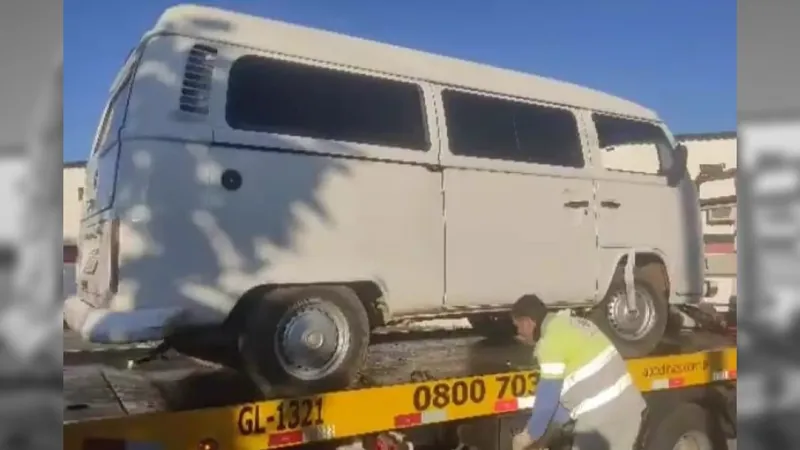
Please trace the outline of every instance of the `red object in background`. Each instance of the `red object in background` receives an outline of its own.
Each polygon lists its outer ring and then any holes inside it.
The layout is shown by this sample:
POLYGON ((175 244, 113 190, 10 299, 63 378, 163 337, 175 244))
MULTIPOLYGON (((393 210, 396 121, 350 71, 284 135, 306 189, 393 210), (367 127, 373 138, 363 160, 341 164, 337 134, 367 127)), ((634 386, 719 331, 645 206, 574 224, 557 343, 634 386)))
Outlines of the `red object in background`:
POLYGON ((706 243, 705 246, 705 254, 731 254, 736 253, 736 247, 734 243, 706 243))

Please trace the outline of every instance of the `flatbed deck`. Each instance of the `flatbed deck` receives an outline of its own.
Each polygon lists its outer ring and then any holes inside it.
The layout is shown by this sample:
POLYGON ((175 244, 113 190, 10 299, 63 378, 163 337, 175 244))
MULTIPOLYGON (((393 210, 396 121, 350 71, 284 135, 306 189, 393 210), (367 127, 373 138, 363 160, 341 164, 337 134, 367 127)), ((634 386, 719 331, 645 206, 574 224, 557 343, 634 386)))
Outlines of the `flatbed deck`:
MULTIPOLYGON (((267 399, 243 376, 231 370, 202 366, 182 357, 161 361, 157 360, 135 369, 123 369, 121 364, 66 366, 64 370, 65 411, 64 416, 65 446, 94 436, 107 438, 118 436, 176 444, 175 449, 195 444, 205 436, 224 442, 237 442, 236 448, 263 449, 336 439, 425 424, 514 412, 531 402, 537 374, 532 371, 531 350, 519 344, 495 343, 472 336, 377 344, 371 347, 368 364, 359 383, 351 389, 319 394, 279 392, 267 399)), ((705 332, 686 333, 666 344, 653 356, 628 361, 636 385, 645 393, 736 381, 736 345, 732 338, 705 332)))

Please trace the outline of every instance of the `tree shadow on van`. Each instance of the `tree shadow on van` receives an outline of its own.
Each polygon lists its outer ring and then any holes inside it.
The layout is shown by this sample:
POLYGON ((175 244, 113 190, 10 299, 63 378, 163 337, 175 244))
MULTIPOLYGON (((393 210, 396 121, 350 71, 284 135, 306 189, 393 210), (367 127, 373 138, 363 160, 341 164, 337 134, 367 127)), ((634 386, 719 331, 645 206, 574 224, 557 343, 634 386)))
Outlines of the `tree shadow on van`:
MULTIPOLYGON (((302 248, 310 228, 317 234, 337 227, 336 219, 328 213, 331 199, 321 193, 331 183, 346 184, 349 174, 348 162, 329 156, 297 153, 305 150, 302 139, 268 136, 268 147, 217 145, 213 138, 215 129, 228 126, 218 120, 225 115, 213 110, 207 117, 191 117, 178 109, 184 74, 175 71, 176 62, 186 60, 186 39, 174 36, 159 36, 150 41, 139 64, 127 110, 117 156, 113 204, 122 225, 120 230, 119 285, 115 309, 156 308, 178 305, 191 312, 186 316, 174 318, 176 326, 183 320, 215 322, 227 313, 227 309, 245 294, 244 285, 257 286, 275 274, 271 270, 277 261, 290 266, 302 248), (147 117, 154 106, 171 108, 170 123, 156 124, 147 117), (165 51, 164 42, 172 43, 171 51, 165 51), (237 186, 231 186, 231 173, 236 180, 237 186)), ((212 85, 214 107, 223 107, 227 78, 219 73, 232 63, 220 52, 217 57, 212 85)), ((198 18, 196 28, 231 29, 232 25, 198 18)), ((347 145, 327 142, 325 148, 347 145)))
MULTIPOLYGON (((128 342, 162 338, 163 331, 193 340, 221 331, 227 355, 235 352, 241 334, 270 348, 244 352, 268 357, 273 351, 271 339, 296 342, 277 333, 279 320, 314 302, 318 310, 339 309, 351 337, 348 358, 362 358, 370 329, 382 323, 381 300, 392 284, 397 303, 439 306, 443 297, 443 220, 440 173, 428 167, 436 162, 437 139, 425 127, 434 120, 421 112, 427 94, 417 85, 350 67, 337 70, 317 67, 309 62, 225 42, 228 33, 235 42, 234 24, 205 18, 203 10, 181 9, 181 23, 166 24, 163 16, 158 27, 167 31, 149 37, 137 52, 132 87, 123 78, 107 124, 101 126, 100 148, 87 167, 89 182, 98 185, 89 201, 97 204, 96 212, 112 207, 113 215, 100 233, 97 257, 85 241, 81 252, 101 262, 85 297, 114 311, 93 324, 97 341, 128 342), (114 295, 105 295, 105 286, 117 284, 114 295), (119 260, 118 273, 106 262, 119 260), (199 11, 194 22, 185 17, 199 11), (186 36, 210 36, 206 41, 186 36)), ((343 371, 360 364, 348 361, 338 363, 343 371)), ((174 345, 187 340, 169 339, 174 345)))

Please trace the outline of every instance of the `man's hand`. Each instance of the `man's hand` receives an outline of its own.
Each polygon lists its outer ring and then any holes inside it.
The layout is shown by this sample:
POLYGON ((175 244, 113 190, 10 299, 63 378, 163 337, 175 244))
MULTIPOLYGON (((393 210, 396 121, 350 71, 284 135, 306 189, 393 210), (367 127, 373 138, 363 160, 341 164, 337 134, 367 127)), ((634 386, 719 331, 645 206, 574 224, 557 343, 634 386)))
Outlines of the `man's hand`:
POLYGON ((523 430, 523 431, 516 435, 512 439, 512 450, 532 450, 540 448, 527 431, 523 430))

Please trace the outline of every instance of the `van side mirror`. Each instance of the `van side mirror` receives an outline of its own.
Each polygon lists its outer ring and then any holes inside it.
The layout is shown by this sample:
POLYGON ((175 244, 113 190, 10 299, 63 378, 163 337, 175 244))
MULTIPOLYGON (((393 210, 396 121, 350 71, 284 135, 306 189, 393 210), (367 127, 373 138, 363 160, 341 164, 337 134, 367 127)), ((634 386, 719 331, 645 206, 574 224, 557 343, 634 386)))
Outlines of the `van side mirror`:
POLYGON ((669 169, 669 173, 667 175, 669 185, 674 186, 678 185, 684 177, 688 176, 687 170, 688 158, 688 149, 684 144, 678 143, 675 148, 673 154, 673 163, 669 169))
POLYGON ((679 167, 683 171, 687 170, 688 156, 688 150, 686 146, 682 143, 678 143, 675 148, 674 156, 675 162, 674 166, 679 167))

